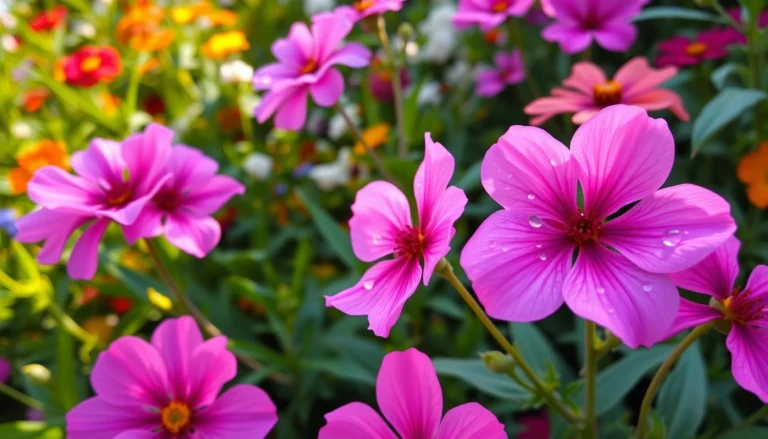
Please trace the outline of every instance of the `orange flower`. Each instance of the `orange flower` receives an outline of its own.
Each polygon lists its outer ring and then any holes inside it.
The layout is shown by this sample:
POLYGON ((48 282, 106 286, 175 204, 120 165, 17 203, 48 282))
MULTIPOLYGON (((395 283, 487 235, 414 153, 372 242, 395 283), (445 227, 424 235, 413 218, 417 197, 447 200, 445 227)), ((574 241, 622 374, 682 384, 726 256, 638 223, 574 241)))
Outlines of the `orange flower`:
POLYGON ((763 142, 755 152, 746 155, 742 157, 737 168, 737 176, 747 187, 747 195, 751 203, 757 207, 763 209, 768 208, 768 142, 763 142))
POLYGON ((98 99, 99 106, 103 109, 106 114, 110 115, 115 113, 119 108, 121 100, 118 96, 113 95, 105 91, 99 94, 98 99))
POLYGON ((214 11, 203 16, 202 18, 208 22, 206 23, 212 27, 222 26, 223 27, 231 26, 237 23, 239 19, 238 13, 231 11, 222 9, 214 11))
POLYGON ((28 182, 31 180, 36 170, 49 165, 58 167, 67 170, 69 169, 69 164, 65 146, 63 142, 48 140, 42 140, 29 149, 22 151, 17 157, 18 167, 9 171, 8 176, 12 193, 19 194, 26 192, 28 182))
POLYGON ((245 34, 241 31, 234 30, 213 35, 202 47, 202 54, 208 58, 220 60, 224 59, 233 54, 247 50, 251 47, 246 39, 245 34))
POLYGON ((161 23, 163 19, 164 15, 163 9, 158 6, 152 4, 148 4, 131 8, 118 22, 116 32, 116 37, 121 44, 126 44, 136 51, 148 51, 150 52, 162 50, 169 46, 175 40, 175 31, 161 27, 161 23))
POLYGON ((23 105, 24 110, 28 112, 33 113, 39 110, 42 106, 50 94, 49 90, 45 88, 36 88, 28 91, 23 97, 23 105))
MULTIPOLYGON (((368 128, 363 131, 362 136, 363 139, 370 148, 374 149, 386 143, 389 139, 389 135, 392 127, 386 123, 379 123, 368 128)), ((356 155, 366 155, 366 150, 364 146, 361 142, 357 142, 355 145, 353 150, 356 155)))
POLYGON ((176 23, 182 25, 188 24, 209 13, 213 10, 213 6, 208 1, 201 1, 194 4, 186 6, 175 7, 171 9, 171 19, 176 23))
POLYGON ((139 72, 142 76, 154 70, 160 66, 160 62, 158 58, 153 58, 148 59, 143 63, 139 67, 139 72))

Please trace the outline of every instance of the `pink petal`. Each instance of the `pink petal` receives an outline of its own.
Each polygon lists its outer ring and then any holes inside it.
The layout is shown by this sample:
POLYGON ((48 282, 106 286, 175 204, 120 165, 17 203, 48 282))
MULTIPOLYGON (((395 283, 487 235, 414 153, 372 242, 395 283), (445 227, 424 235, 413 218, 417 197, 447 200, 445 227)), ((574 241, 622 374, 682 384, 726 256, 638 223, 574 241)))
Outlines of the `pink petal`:
POLYGON ((281 80, 298 77, 300 74, 300 68, 296 66, 279 63, 272 63, 259 68, 254 74, 252 81, 255 91, 268 90, 281 80))
POLYGON ((567 86, 582 92, 587 96, 593 96, 594 92, 594 86, 608 81, 603 71, 597 66, 590 62, 584 61, 574 64, 570 75, 567 79, 563 81, 563 85, 567 86))
POLYGON ((292 25, 288 35, 288 40, 295 45, 302 56, 302 61, 306 61, 312 56, 315 46, 315 41, 307 25, 301 22, 297 22, 292 25))
POLYGON ((99 244, 110 223, 109 219, 101 218, 93 222, 78 239, 72 251, 67 267, 68 275, 73 279, 91 279, 95 275, 98 265, 98 250, 99 244))
POLYGON ((167 435, 161 431, 155 432, 143 430, 130 430, 122 433, 114 437, 114 439, 168 439, 167 435))
POLYGON ((87 217, 66 214, 44 208, 27 214, 15 222, 18 232, 13 238, 20 242, 30 243, 46 241, 37 256, 40 263, 50 265, 57 264, 66 245, 68 240, 74 231, 91 218, 87 217))
POLYGON ((556 21, 545 28, 542 32, 542 37, 547 41, 559 43, 561 49, 568 54, 573 54, 581 52, 587 49, 590 45, 592 41, 592 36, 590 32, 580 27, 578 24, 556 21))
POLYGON ((163 224, 162 226, 163 212, 153 203, 148 203, 134 222, 130 225, 123 225, 122 228, 125 238, 129 245, 133 245, 137 241, 142 238, 150 238, 160 236, 163 232, 163 224))
POLYGON ((71 164, 76 173, 96 184, 103 189, 108 189, 116 184, 122 184, 125 170, 127 166, 122 157, 121 152, 121 143, 105 139, 97 138, 92 140, 86 150, 75 152, 71 158, 71 164))
POLYGON ((258 387, 250 385, 236 385, 225 392, 212 404, 196 413, 194 420, 194 426, 202 437, 210 437, 232 439, 264 439, 278 421, 276 408, 268 394, 258 387))
POLYGON ((133 407, 126 407, 111 404, 99 397, 92 397, 80 403, 66 414, 67 438, 72 439, 114 439, 127 431, 139 430, 150 432, 160 426, 161 422, 159 415, 148 411, 137 405, 133 407))
POLYGON ((696 292, 713 296, 723 300, 730 296, 739 271, 738 254, 741 244, 735 236, 731 236, 720 246, 697 264, 683 271, 670 274, 677 287, 696 292))
MULTIPOLYGON (((200 189, 200 182, 207 182, 215 175, 218 170, 218 163, 214 160, 208 157, 201 151, 195 148, 184 145, 174 145, 171 152, 171 158, 168 165, 169 172, 172 174, 172 179, 165 185, 180 192, 185 193, 196 189, 200 189)), ((204 188, 204 192, 211 191, 206 183, 204 188)), ((223 182, 216 182, 219 184, 225 183, 223 182)))
POLYGON ((310 85, 310 91, 315 102, 319 105, 325 107, 329 107, 335 104, 340 98, 343 93, 344 87, 344 79, 340 71, 334 68, 330 68, 320 77, 316 83, 310 85))
POLYGON ((441 423, 435 439, 507 439, 507 435, 504 430, 504 425, 500 423, 494 414, 478 403, 467 403, 449 410, 445 415, 441 423))
POLYGON ((407 198, 398 188, 389 182, 379 181, 373 181, 357 192, 354 203, 351 208, 353 215, 349 223, 352 247, 356 256, 366 262, 372 262, 392 253, 397 245, 396 238, 397 234, 411 225, 410 209, 407 198))
POLYGON ((159 189, 158 182, 169 173, 167 167, 171 154, 171 144, 174 134, 172 130, 164 126, 152 122, 140 133, 132 135, 124 140, 121 150, 123 159, 127 166, 130 180, 133 184, 135 190, 133 195, 137 198, 159 189))
POLYGON ((628 212, 605 224, 600 232, 600 241, 613 247, 634 263, 644 270, 656 273, 671 273, 685 270, 705 258, 728 239, 736 231, 736 224, 731 216, 729 203, 717 194, 698 186, 686 184, 660 189, 650 197, 644 199, 628 212))
POLYGON ((435 268, 441 259, 447 255, 450 250, 450 243, 455 233, 454 223, 461 216, 468 201, 464 191, 451 185, 444 193, 432 211, 433 219, 429 224, 425 237, 424 255, 424 273, 423 277, 424 285, 428 285, 435 268))
POLYGON ((481 171, 481 177, 484 188, 492 198, 506 209, 515 211, 525 215, 531 215, 558 220, 569 217, 576 209, 576 166, 570 159, 570 155, 567 148, 543 130, 533 127, 513 126, 490 149, 483 160, 481 171))
POLYGON ((632 24, 618 21, 614 21, 602 25, 599 29, 595 31, 594 36, 598 44, 607 50, 617 52, 627 51, 637 37, 637 28, 632 24))
POLYGON ((194 319, 188 316, 184 316, 177 318, 170 318, 163 321, 154 331, 151 342, 163 358, 168 371, 168 376, 173 392, 174 399, 181 399, 185 401, 190 391, 189 386, 189 377, 190 361, 193 351, 203 343, 203 337, 194 319))
MULTIPOLYGON (((292 69, 302 69, 310 57, 302 51, 297 44, 289 39, 278 39, 271 45, 271 50, 277 60, 282 64, 292 69)), ((298 23, 294 23, 291 29, 291 34, 297 28, 302 28, 306 29, 306 24, 299 22, 298 23)))
POLYGON ((265 95, 263 97, 261 102, 254 112, 258 122, 263 123, 273 115, 278 109, 282 107, 285 103, 296 91, 297 87, 287 87, 289 88, 272 89, 265 95))
POLYGON ((716 309, 710 306, 697 303, 681 298, 679 310, 671 327, 668 331, 668 336, 670 337, 675 335, 681 331, 715 320, 722 319, 723 315, 716 309))
POLYGON ((312 21, 312 33, 315 43, 315 50, 314 55, 318 63, 322 65, 337 51, 341 43, 351 30, 354 24, 346 15, 328 13, 315 15, 312 21))
POLYGON ((225 384, 234 378, 237 373, 237 361, 233 353, 227 350, 227 337, 219 336, 208 340, 195 348, 189 358, 188 392, 187 401, 192 406, 198 408, 212 404, 225 384))
POLYGON ((610 330, 628 346, 633 349, 640 345, 650 346, 664 338, 678 312, 679 298, 678 292, 669 276, 650 273, 641 270, 627 259, 597 244, 580 246, 577 261, 565 280, 564 293, 565 301, 574 313, 582 318, 590 320, 610 330))
MULTIPOLYGON (((764 306, 768 301, 768 266, 764 265, 758 265, 752 272, 744 289, 750 291, 750 297, 754 300, 759 300, 764 306)), ((760 326, 764 328, 768 328, 768 315, 764 310, 751 322, 753 325, 760 326)))
POLYGON ((622 95, 624 100, 630 100, 636 96, 644 94, 672 78, 677 74, 677 69, 673 67, 669 67, 661 69, 655 69, 650 66, 646 58, 642 57, 635 57, 621 67, 614 76, 614 80, 622 85, 622 95))
POLYGON ((352 42, 354 43, 348 43, 331 55, 326 61, 325 65, 342 65, 354 68, 361 68, 369 65, 372 57, 371 50, 361 44, 352 42))
POLYGON ((555 10, 555 15, 558 19, 565 20, 572 22, 578 22, 580 19, 588 14, 590 2, 587 0, 550 0, 551 7, 555 10))
POLYGON ((282 105, 277 111, 274 121, 274 124, 277 128, 296 131, 302 128, 306 120, 307 107, 308 87, 303 86, 296 89, 290 94, 282 105))
POLYGON ((401 352, 391 352, 384 357, 376 382, 376 394, 379 407, 384 416, 403 439, 435 438, 442 414, 442 392, 435 370, 429 357, 414 348, 401 352))
POLYGON ((541 319, 555 312, 563 304, 563 283, 570 268, 574 244, 562 231, 548 222, 531 223, 529 217, 516 212, 503 210, 495 213, 485 220, 462 250, 461 265, 465 270, 480 301, 492 317, 509 321, 533 321, 541 319))
POLYGON ((599 112, 600 108, 594 107, 589 109, 577 112, 572 116, 571 121, 576 125, 582 125, 599 112))
POLYGON ((321 428, 318 435, 318 439, 341 439, 345 438, 386 439, 397 439, 397 437, 377 412, 372 408, 366 404, 358 402, 354 402, 343 406, 325 415, 327 424, 321 428))
POLYGON ((727 338, 726 344, 732 355, 732 372, 735 379, 740 386, 758 396, 763 403, 768 403, 768 330, 762 328, 745 326, 738 324, 734 324, 727 338))
POLYGON ((593 106, 592 99, 585 103, 582 98, 562 97, 545 97, 534 100, 524 108, 524 112, 529 115, 539 116, 531 120, 531 125, 539 126, 555 115, 564 113, 580 111, 585 108, 589 108, 593 106))
POLYGON ((492 97, 500 93, 506 86, 499 72, 493 69, 488 69, 477 74, 476 79, 477 84, 476 89, 477 96, 492 97))
POLYGON ((183 197, 181 209, 179 213, 189 213, 201 216, 207 216, 213 214, 224 206, 233 196, 245 194, 245 186, 235 179, 231 177, 223 175, 216 175, 203 179, 202 177, 196 181, 190 182, 191 188, 187 190, 183 197))
POLYGON ((27 192, 30 199, 40 206, 50 209, 55 209, 60 212, 72 214, 91 215, 102 205, 101 201, 102 191, 93 183, 81 177, 73 175, 56 166, 46 166, 36 171, 28 186, 27 192))
POLYGON ((670 172, 674 158, 674 141, 665 120, 650 118, 643 109, 621 105, 613 105, 599 112, 576 131, 571 143, 571 153, 581 169, 580 181, 583 189, 585 209, 600 217, 606 217, 625 205, 652 195, 666 179, 670 172))
POLYGON ((629 100, 625 100, 625 103, 638 106, 650 111, 666 109, 670 109, 677 117, 684 121, 688 121, 690 117, 683 104, 682 99, 677 93, 664 89, 657 89, 636 96, 629 100))
POLYGON ((166 365, 160 353, 155 347, 141 339, 131 336, 126 336, 118 339, 111 344, 108 350, 101 353, 98 358, 91 375, 91 383, 97 395, 106 402, 120 406, 124 410, 136 409, 150 407, 161 408, 168 404, 171 390, 166 365))
POLYGON ((221 227, 217 220, 210 217, 196 217, 185 215, 167 215, 165 223, 165 237, 172 244, 181 250, 189 254, 198 258, 203 258, 212 250, 216 247, 221 237, 221 227))
POLYGON ((396 322, 399 317, 406 300, 414 293, 421 278, 422 270, 417 258, 400 258, 382 261, 367 270, 361 279, 356 285, 333 296, 326 296, 326 306, 334 307, 349 315, 368 315, 369 329, 373 330, 374 334, 381 337, 387 337, 391 328, 396 322))

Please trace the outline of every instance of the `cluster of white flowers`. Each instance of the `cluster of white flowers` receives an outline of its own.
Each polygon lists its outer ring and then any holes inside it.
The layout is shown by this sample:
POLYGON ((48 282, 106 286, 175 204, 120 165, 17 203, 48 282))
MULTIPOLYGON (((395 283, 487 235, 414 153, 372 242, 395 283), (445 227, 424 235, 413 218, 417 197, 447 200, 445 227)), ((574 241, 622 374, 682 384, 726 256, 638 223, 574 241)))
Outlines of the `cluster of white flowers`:
POLYGON ((459 35, 452 23, 452 18, 457 10, 456 5, 452 3, 442 3, 430 9, 429 15, 427 16, 426 20, 419 24, 419 31, 427 37, 427 41, 419 51, 421 59, 428 62, 443 63, 447 61, 455 51, 459 41, 459 35))
POLYGON ((225 63, 220 66, 220 77, 224 83, 246 83, 252 80, 254 71, 253 67, 241 60, 235 60, 225 63))

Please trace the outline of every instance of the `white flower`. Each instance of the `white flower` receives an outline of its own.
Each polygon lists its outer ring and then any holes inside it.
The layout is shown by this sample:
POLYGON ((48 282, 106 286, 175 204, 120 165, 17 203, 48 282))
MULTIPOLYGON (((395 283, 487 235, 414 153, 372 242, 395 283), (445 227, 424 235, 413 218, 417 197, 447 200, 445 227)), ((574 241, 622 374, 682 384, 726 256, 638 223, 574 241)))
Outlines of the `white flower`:
POLYGON ((451 21, 453 16, 456 12, 456 6, 451 3, 445 3, 432 8, 425 21, 419 24, 419 29, 421 33, 427 36, 427 41, 421 49, 420 54, 422 59, 426 61, 441 63, 445 62, 452 54, 457 46, 459 33, 455 29, 451 21))
POLYGON ((304 11, 307 16, 312 16, 320 12, 332 10, 335 5, 334 0, 304 0, 304 11))
POLYGON ((18 42, 13 35, 6 35, 8 34, 0 36, 0 45, 4 51, 10 53, 14 53, 18 51, 19 46, 18 42))
POLYGON ((261 97, 257 95, 250 93, 243 93, 239 98, 239 104, 241 113, 246 116, 251 118, 255 118, 255 110, 261 103, 261 97))
POLYGON ((321 189, 327 191, 346 185, 350 181, 355 164, 352 158, 352 154, 349 148, 340 149, 335 162, 317 165, 311 169, 308 175, 317 185, 321 189))
POLYGON ((18 121, 11 124, 10 130, 13 136, 18 139, 27 139, 31 137, 33 133, 32 127, 29 123, 22 121, 18 121))
MULTIPOLYGON (((340 114, 336 114, 329 120, 328 131, 328 137, 332 140, 338 140, 345 134, 346 134, 349 128, 345 119, 340 114)), ((348 104, 343 107, 345 112, 356 126, 359 126, 360 122, 360 118, 359 107, 354 104, 348 104)))
POLYGON ((230 62, 225 63, 220 66, 220 74, 221 78, 224 83, 246 83, 252 80, 254 71, 253 67, 241 60, 235 60, 230 62))
POLYGON ((8 30, 14 30, 17 26, 17 20, 15 16, 11 13, 7 11, 0 11, 0 23, 4 28, 8 30))
POLYGON ((419 106, 434 105, 439 105, 441 101, 442 96, 441 89, 441 84, 436 81, 430 81, 423 84, 422 85, 418 92, 417 99, 417 103, 419 106))
POLYGON ((85 21, 81 20, 76 20, 72 25, 72 32, 75 34, 88 39, 94 37, 96 34, 96 30, 94 25, 85 21))
POLYGON ((271 172, 273 164, 273 159, 271 156, 258 152, 253 152, 245 158, 243 165, 245 172, 251 177, 257 180, 266 180, 269 176, 271 172))
POLYGON ((455 62, 446 70, 445 77, 446 81, 449 85, 456 86, 465 84, 474 81, 474 73, 472 68, 464 59, 460 59, 455 62))

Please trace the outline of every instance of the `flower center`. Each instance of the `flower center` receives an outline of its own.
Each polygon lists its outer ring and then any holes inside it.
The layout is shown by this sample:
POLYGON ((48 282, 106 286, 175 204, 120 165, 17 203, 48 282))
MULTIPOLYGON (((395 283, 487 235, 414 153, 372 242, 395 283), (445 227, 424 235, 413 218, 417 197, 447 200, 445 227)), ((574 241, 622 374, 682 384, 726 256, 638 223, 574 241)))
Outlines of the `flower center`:
POLYGON ((568 228, 568 234, 578 246, 590 240, 597 240, 602 223, 601 219, 597 217, 592 213, 587 211, 579 210, 579 214, 571 219, 568 228))
POLYGON ((621 84, 613 80, 595 85, 593 89, 593 95, 595 104, 602 107, 606 107, 620 103, 622 98, 622 88, 621 84))
POLYGON ((768 305, 764 298, 758 297, 754 297, 750 289, 742 290, 737 285, 729 297, 722 301, 722 313, 727 320, 741 324, 747 323, 764 318, 766 316, 765 311, 768 305))
POLYGON ((192 414, 190 408, 184 403, 176 401, 172 401, 161 411, 162 427, 168 433, 176 435, 185 432, 191 424, 191 416, 192 414))
POLYGON ((80 64, 80 69, 84 72, 90 73, 96 70, 100 67, 102 62, 100 57, 96 56, 89 56, 82 60, 80 64))
POLYGON ((158 193, 153 199, 156 205, 162 210, 168 212, 177 210, 181 204, 182 198, 180 194, 176 191, 170 190, 166 190, 158 193))
POLYGON ((314 73, 318 68, 319 67, 316 60, 314 58, 310 58, 305 65, 301 68, 300 73, 301 75, 314 73))
POLYGON ((114 207, 124 206, 133 196, 132 188, 128 185, 124 185, 112 189, 107 192, 106 197, 107 204, 114 207))
POLYGON ((501 13, 507 10, 509 6, 508 1, 504 0, 498 0, 500 1, 495 1, 492 6, 492 11, 496 13, 501 13))
POLYGON ((411 226, 406 226, 405 229, 397 233, 395 241, 396 245, 394 252, 395 256, 398 257, 417 258, 422 255, 424 246, 425 238, 418 228, 411 226))
POLYGON ((705 53, 707 49, 707 44, 700 42, 692 42, 686 47, 685 52, 688 56, 697 57, 701 56, 705 53))
POLYGON ((373 0, 361 0, 353 3, 353 6, 355 10, 359 12, 363 12, 372 6, 373 6, 374 2, 373 0))

